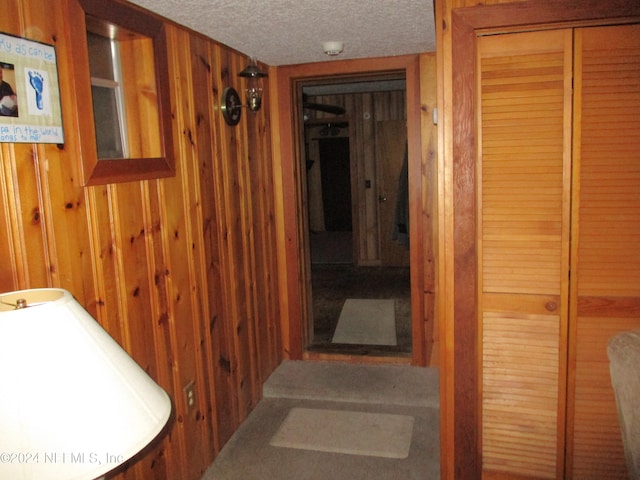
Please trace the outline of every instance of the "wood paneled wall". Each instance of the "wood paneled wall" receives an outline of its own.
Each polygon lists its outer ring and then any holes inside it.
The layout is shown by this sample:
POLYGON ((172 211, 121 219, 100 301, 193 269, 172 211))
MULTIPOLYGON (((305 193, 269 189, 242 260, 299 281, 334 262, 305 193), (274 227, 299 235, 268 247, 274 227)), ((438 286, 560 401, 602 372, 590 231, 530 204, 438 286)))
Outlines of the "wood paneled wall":
POLYGON ((58 58, 65 140, 65 145, 0 144, 0 253, 0 291, 42 287, 63 287, 72 293, 172 397, 173 414, 163 438, 115 478, 196 480, 261 397, 261 384, 281 360, 272 167, 272 152, 268 102, 257 115, 244 115, 238 127, 226 126, 219 111, 219 96, 227 84, 242 90, 238 73, 248 58, 176 25, 167 22, 172 122, 176 160, 176 175, 170 178, 88 187, 81 186, 78 165, 82 153, 78 140, 78 124, 93 120, 79 117, 72 89, 72 61, 68 34, 75 22, 64 13, 67 0, 54 9, 47 0, 9 0, 3 3, 0 31, 55 45, 58 58), (182 388, 195 381, 196 407, 188 409, 182 388))

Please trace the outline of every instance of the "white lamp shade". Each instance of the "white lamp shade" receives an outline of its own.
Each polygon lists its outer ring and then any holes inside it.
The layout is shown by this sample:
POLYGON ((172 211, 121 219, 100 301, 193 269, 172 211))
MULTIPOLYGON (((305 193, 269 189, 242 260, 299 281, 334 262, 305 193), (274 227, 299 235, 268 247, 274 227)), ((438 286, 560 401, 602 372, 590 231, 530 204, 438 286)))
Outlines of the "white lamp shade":
POLYGON ((36 289, 0 295, 0 479, 23 480, 59 480, 93 479, 105 474, 136 454, 157 436, 170 417, 171 405, 169 397, 65 289, 36 289), (28 307, 19 309, 14 307, 18 299, 25 299, 28 307))

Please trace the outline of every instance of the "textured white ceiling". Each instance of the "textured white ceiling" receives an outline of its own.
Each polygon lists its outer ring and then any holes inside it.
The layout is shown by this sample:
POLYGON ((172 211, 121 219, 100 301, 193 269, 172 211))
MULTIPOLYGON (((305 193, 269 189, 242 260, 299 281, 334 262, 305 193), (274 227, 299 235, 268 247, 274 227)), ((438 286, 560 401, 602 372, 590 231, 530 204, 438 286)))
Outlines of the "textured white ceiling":
POLYGON ((128 0, 134 3, 190 28, 271 66, 368 57, 388 56, 435 51, 434 13, 432 0, 128 0), (344 41, 344 52, 338 56, 330 57, 323 53, 322 44, 327 41, 344 41))

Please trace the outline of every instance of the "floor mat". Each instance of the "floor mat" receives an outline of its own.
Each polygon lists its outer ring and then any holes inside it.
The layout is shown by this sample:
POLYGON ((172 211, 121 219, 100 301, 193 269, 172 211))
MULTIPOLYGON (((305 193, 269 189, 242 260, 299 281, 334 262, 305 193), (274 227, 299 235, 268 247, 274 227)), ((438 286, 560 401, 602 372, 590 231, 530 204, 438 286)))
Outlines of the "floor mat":
POLYGON ((347 299, 344 304, 331 343, 339 343, 363 345, 397 345, 395 318, 395 301, 391 299, 347 299))
POLYGON ((327 452, 401 459, 408 457, 413 431, 414 417, 405 415, 322 409, 292 408, 280 428, 269 442, 273 446, 327 452))

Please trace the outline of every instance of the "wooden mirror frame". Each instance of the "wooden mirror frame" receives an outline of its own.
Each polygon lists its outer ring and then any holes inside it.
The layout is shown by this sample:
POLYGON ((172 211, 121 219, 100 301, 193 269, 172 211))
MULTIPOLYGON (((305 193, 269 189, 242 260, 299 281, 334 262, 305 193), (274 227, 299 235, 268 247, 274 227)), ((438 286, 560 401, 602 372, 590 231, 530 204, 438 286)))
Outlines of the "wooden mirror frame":
POLYGON ((69 2, 69 17, 76 25, 70 33, 74 63, 73 71, 78 115, 78 126, 81 144, 79 166, 84 185, 94 185, 141 180, 173 176, 175 172, 171 118, 167 50, 167 42, 164 22, 159 18, 135 6, 115 1, 95 0, 74 0, 69 2), (93 109, 87 40, 87 15, 149 38, 152 42, 154 55, 155 84, 157 93, 157 114, 159 121, 160 156, 117 159, 98 159, 93 109))

